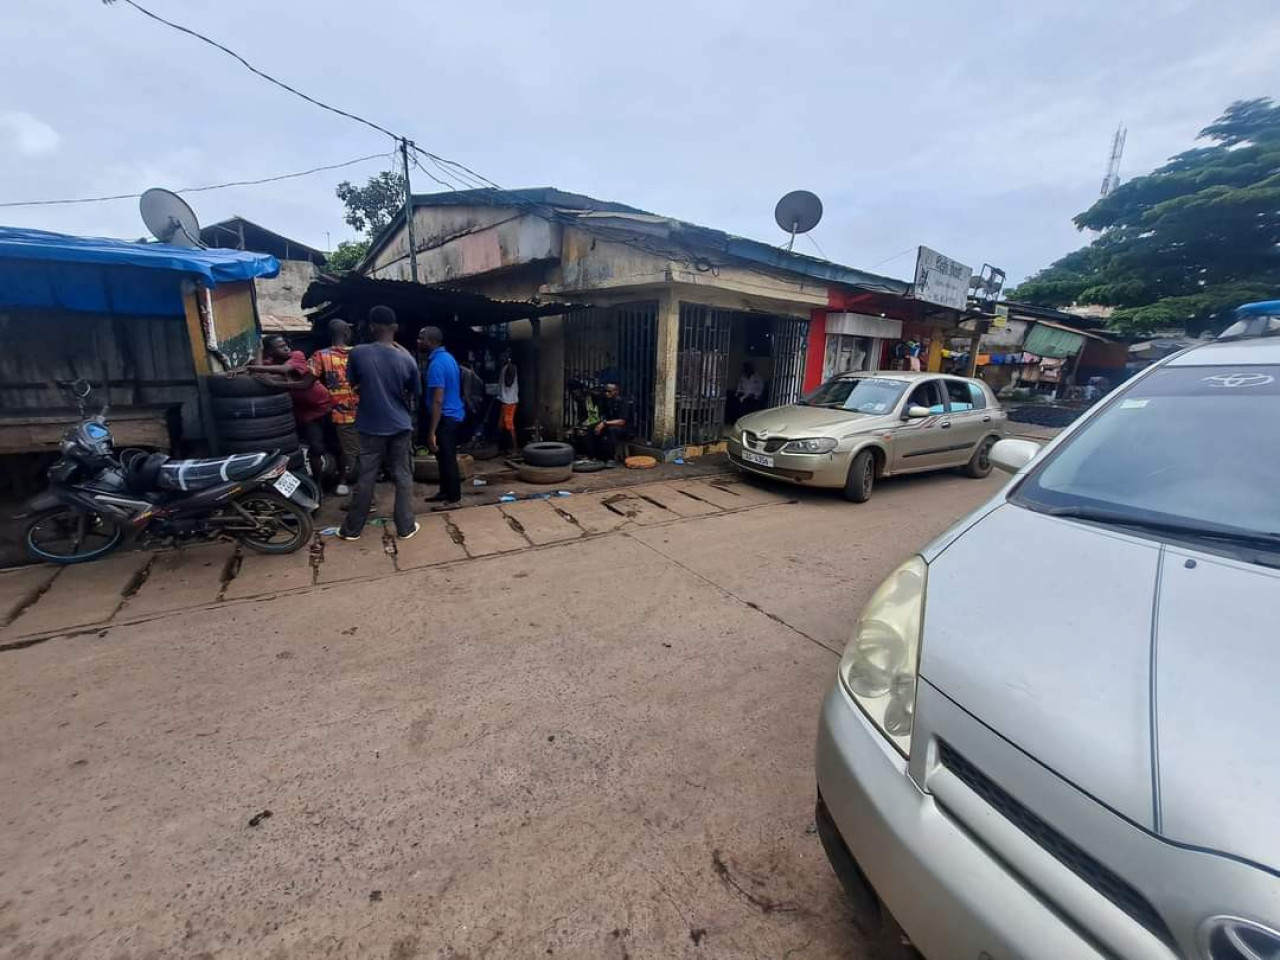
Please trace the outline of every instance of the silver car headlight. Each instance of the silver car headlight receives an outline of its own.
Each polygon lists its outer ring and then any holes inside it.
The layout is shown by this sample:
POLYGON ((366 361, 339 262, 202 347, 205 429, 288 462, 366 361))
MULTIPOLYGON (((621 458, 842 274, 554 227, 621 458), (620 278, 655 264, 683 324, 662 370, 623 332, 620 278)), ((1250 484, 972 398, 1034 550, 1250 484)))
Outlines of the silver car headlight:
POLYGON ((781 452, 786 453, 817 454, 829 453, 837 447, 837 441, 832 438, 808 438, 792 440, 784 445, 781 452))
POLYGON ((839 666, 839 676, 851 696, 872 722, 904 756, 909 756, 913 724, 921 640, 922 616, 926 592, 927 564, 917 555, 904 563, 885 579, 873 594, 860 615, 839 666))

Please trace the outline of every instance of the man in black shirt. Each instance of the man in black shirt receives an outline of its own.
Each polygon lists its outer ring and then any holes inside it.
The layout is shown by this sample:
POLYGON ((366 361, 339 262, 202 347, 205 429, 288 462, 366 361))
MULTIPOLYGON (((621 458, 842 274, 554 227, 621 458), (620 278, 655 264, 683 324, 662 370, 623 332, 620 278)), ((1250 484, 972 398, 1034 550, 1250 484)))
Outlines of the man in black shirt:
POLYGON ((395 481, 394 517, 399 538, 408 539, 420 530, 412 510, 412 419, 409 407, 421 390, 418 368, 411 355, 394 341, 397 324, 394 311, 383 305, 370 309, 369 320, 374 342, 354 347, 349 356, 347 370, 348 380, 359 396, 356 424, 361 444, 359 477, 349 510, 337 536, 345 540, 355 540, 360 537, 373 501, 375 484, 385 462, 395 481))
POLYGON ((599 460, 610 461, 617 457, 619 446, 634 436, 635 412, 634 404, 630 399, 621 397, 619 386, 615 383, 607 383, 605 387, 605 394, 599 407, 601 418, 595 425, 588 438, 594 456, 599 460))

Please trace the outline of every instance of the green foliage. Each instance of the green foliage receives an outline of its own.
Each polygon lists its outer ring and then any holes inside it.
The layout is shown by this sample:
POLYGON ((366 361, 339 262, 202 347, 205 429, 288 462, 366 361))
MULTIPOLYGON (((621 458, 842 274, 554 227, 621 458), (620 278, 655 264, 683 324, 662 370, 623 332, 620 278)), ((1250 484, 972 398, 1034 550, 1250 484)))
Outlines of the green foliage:
POLYGON ((1065 256, 1009 292, 1012 299, 1053 307, 1082 303, 1116 306, 1112 326, 1131 332, 1172 327, 1224 326, 1230 317, 1230 309, 1245 301, 1280 296, 1280 105, 1267 98, 1234 102, 1218 119, 1199 133, 1212 144, 1183 152, 1152 173, 1123 184, 1073 220, 1079 228, 1100 231, 1100 236, 1087 246, 1065 256))
POLYGON ((330 272, 348 272, 356 268, 366 255, 370 245, 369 241, 364 239, 355 241, 342 241, 334 251, 327 256, 326 269, 330 272))
POLYGON ((396 171, 385 171, 372 178, 361 188, 345 180, 336 187, 336 194, 346 207, 345 222, 355 229, 371 237, 392 221, 404 203, 404 176, 396 171))

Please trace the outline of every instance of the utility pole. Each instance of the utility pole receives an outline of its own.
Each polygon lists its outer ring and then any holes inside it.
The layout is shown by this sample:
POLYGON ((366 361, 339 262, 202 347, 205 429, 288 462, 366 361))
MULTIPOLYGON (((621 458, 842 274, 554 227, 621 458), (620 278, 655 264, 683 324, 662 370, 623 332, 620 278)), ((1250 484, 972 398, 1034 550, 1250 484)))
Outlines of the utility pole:
POLYGON ((1119 170, 1127 136, 1127 129, 1122 122, 1118 127, 1114 136, 1106 172, 1101 188, 1100 195, 1105 198, 1120 184, 1119 170))
POLYGON ((413 198, 410 181, 409 164, 409 151, 410 141, 402 137, 400 143, 402 159, 405 196, 405 217, 411 275, 412 281, 416 283, 419 278, 416 256, 416 246, 414 230, 413 198))

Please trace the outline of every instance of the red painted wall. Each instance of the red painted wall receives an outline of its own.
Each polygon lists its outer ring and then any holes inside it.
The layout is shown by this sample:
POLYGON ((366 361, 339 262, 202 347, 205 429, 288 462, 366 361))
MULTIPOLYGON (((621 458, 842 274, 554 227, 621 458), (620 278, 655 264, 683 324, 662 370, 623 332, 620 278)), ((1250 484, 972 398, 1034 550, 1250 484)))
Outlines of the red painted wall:
POLYGON ((803 393, 807 393, 815 389, 822 383, 825 354, 827 309, 812 309, 809 329, 804 376, 802 384, 803 393))

